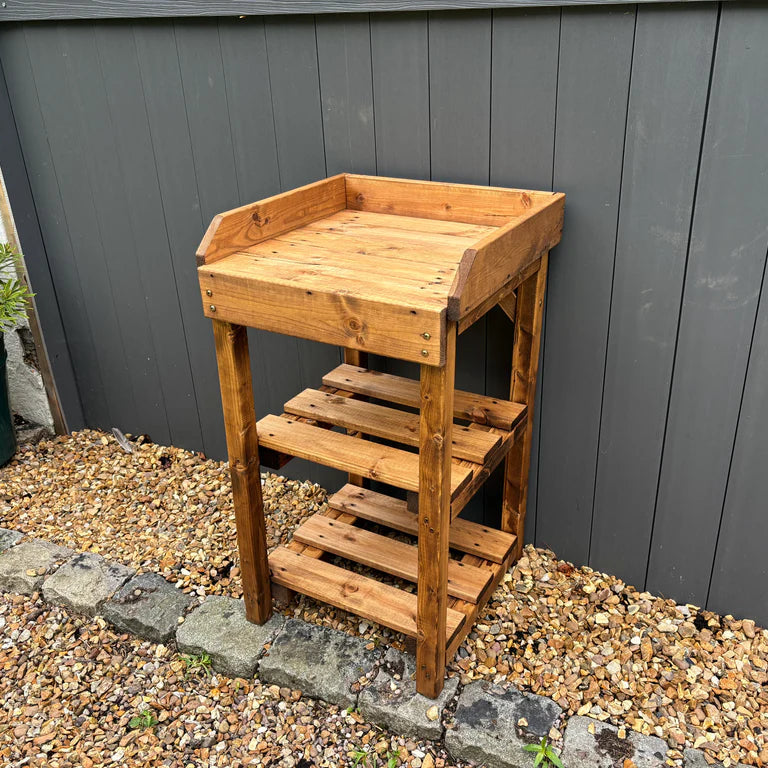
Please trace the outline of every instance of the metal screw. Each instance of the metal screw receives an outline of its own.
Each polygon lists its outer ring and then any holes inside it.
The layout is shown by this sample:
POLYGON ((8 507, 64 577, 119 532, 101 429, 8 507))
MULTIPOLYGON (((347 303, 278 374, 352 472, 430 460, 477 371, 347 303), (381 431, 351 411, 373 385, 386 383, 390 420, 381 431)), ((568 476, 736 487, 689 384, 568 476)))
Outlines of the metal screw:
POLYGON ((208 289, 207 291, 206 289, 206 295, 210 297, 211 295, 212 297, 212 290, 208 289))
POLYGON ((422 335, 422 336, 425 340, 429 340, 431 338, 431 334, 428 332, 424 332, 422 335))
POLYGON ((429 353, 428 350, 424 349, 421 352, 422 356, 427 357, 429 353))
POLYGON ((216 306, 212 304, 211 304, 209 308, 211 312, 215 312, 216 310, 216 306))

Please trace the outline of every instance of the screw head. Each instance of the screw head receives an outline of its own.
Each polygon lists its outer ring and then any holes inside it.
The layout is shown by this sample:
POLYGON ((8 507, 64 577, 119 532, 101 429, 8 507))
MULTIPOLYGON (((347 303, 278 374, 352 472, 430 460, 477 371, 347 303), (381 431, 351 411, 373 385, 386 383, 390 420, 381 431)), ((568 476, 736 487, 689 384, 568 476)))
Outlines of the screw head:
POLYGON ((215 312, 216 310, 216 306, 212 304, 209 307, 209 308, 211 312, 215 312))
POLYGON ((427 357, 429 353, 428 350, 424 349, 422 349, 421 353, 423 357, 427 357))
POLYGON ((431 334, 428 332, 424 332, 422 335, 422 336, 425 340, 429 340, 431 338, 431 334))
POLYGON ((210 297, 211 295, 212 297, 212 290, 208 289, 207 291, 206 289, 206 295, 210 297))

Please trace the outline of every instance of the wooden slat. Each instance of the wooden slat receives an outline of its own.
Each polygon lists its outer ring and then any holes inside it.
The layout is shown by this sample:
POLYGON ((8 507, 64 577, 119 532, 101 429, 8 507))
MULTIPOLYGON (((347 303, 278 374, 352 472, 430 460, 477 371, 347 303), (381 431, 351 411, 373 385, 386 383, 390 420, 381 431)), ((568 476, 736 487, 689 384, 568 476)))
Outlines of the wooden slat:
POLYGON ((368 211, 496 226, 503 226, 513 218, 526 214, 533 205, 544 199, 548 193, 482 186, 363 176, 348 174, 346 178, 347 208, 368 211))
MULTIPOLYGON (((420 403, 419 382, 414 380, 342 364, 323 377, 324 384, 378 399, 385 400, 402 405, 418 408, 420 403)), ((525 405, 457 390, 454 395, 454 417, 509 430, 522 418, 526 411, 525 405)))
MULTIPOLYGON (((297 421, 268 414, 257 423, 259 443, 269 449, 309 460, 347 472, 357 474, 408 490, 419 490, 419 455, 321 428, 297 421)), ((458 494, 471 479, 472 470, 453 464, 450 481, 452 495, 458 494)))
POLYGON ((213 219, 197 251, 198 265, 210 264, 253 244, 270 238, 342 209, 345 205, 345 174, 339 175, 279 194, 267 199, 219 214, 213 219))
MULTIPOLYGON (((298 541, 413 583, 418 583, 418 567, 416 546, 317 514, 304 521, 294 533, 294 539, 298 541)), ((456 560, 450 560, 448 564, 447 594, 476 603, 491 581, 491 570, 466 565, 456 560)))
MULTIPOLYGON (((410 535, 418 535, 418 516, 408 510, 406 502, 380 493, 348 484, 343 487, 329 499, 329 507, 410 535)), ((515 539, 513 535, 460 518, 456 518, 451 525, 449 536, 449 545, 452 549, 481 557, 495 563, 502 563, 508 556, 514 545, 515 539)))
MULTIPOLYGON (((343 427, 349 430, 398 442, 411 446, 418 446, 419 419, 418 415, 330 393, 307 389, 285 404, 284 410, 288 413, 343 427)), ((502 439, 497 435, 454 424, 452 436, 453 456, 480 464, 485 462, 490 452, 497 449, 502 439)))
MULTIPOLYGON (((269 555, 269 564, 273 581, 282 586, 376 622, 411 637, 416 637, 417 599, 415 595, 320 560, 279 547, 269 555)), ((447 613, 448 636, 452 639, 461 628, 465 619, 464 613, 449 609, 447 613)))

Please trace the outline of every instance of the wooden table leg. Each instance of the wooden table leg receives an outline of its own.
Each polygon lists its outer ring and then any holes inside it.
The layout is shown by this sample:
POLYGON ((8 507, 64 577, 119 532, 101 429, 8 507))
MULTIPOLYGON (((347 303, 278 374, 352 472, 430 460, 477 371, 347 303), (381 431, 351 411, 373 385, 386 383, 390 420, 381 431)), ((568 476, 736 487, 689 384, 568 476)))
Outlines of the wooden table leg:
MULTIPOLYGON (((368 353, 360 350, 349 348, 344 348, 344 363, 347 364, 365 368, 368 368, 368 353)), ((349 473, 348 477, 349 483, 362 487, 365 485, 363 476, 358 474, 349 473)), ((351 433, 360 436, 360 433, 351 433)))
POLYGON ((268 620, 272 611, 269 567, 267 557, 266 535, 261 486, 256 424, 246 327, 213 319, 214 331, 231 478, 246 615, 249 621, 262 624, 268 620))
POLYGON ((449 550, 451 444, 453 413, 456 337, 456 323, 449 323, 446 346, 446 364, 442 367, 421 365, 420 451, 419 456, 419 500, 417 618, 417 692, 431 698, 438 696, 443 689, 446 655, 447 569, 449 550))
POLYGON ((548 253, 541 258, 539 270, 519 286, 517 293, 510 399, 527 405, 527 420, 523 439, 516 442, 505 461, 505 475, 501 526, 504 531, 513 533, 517 536, 515 560, 521 555, 524 540, 524 525, 526 513, 535 395, 548 264, 548 253))

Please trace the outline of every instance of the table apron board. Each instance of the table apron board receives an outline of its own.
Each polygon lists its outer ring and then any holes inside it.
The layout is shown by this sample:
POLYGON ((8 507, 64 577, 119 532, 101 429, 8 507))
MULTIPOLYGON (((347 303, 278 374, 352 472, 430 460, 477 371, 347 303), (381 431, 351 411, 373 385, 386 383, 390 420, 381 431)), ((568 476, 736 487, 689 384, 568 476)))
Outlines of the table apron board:
POLYGON ((235 280, 208 270, 199 270, 199 277, 204 313, 207 317, 232 323, 429 365, 440 366, 445 364, 446 309, 436 306, 409 306, 381 301, 376 303, 341 292, 307 290, 301 287, 258 282, 253 280, 235 280))

